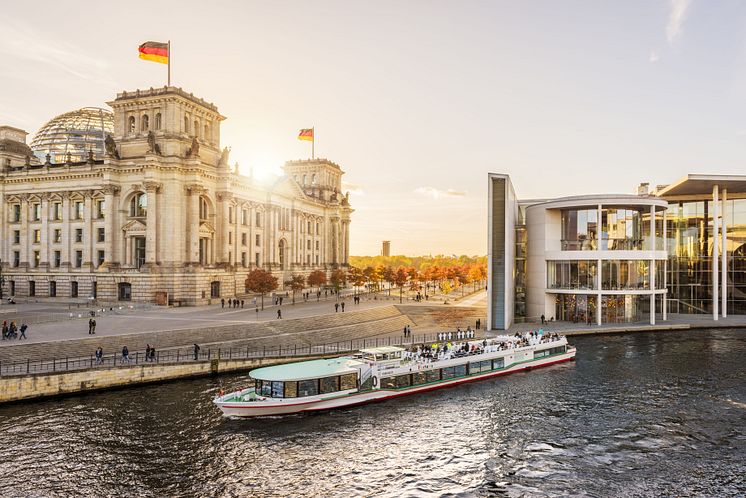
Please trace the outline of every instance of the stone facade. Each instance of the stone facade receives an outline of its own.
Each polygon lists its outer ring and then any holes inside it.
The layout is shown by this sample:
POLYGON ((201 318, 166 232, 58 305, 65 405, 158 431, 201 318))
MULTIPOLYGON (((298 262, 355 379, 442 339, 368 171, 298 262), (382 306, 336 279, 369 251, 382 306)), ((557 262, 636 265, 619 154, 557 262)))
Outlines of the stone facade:
POLYGON ((212 104, 174 87, 120 93, 110 104, 114 112, 114 136, 107 139, 105 157, 97 158, 91 153, 85 162, 41 163, 31 155, 22 130, 0 126, 0 197, 0 245, 5 295, 95 298, 106 301, 154 301, 158 292, 167 292, 170 300, 190 305, 205 304, 211 299, 242 295, 246 274, 254 268, 268 269, 283 283, 292 274, 346 267, 349 255, 350 207, 348 197, 341 194, 342 168, 327 159, 291 161, 284 164, 285 175, 268 185, 251 176, 245 176, 229 165, 229 149, 220 147, 220 122, 225 119, 212 104))

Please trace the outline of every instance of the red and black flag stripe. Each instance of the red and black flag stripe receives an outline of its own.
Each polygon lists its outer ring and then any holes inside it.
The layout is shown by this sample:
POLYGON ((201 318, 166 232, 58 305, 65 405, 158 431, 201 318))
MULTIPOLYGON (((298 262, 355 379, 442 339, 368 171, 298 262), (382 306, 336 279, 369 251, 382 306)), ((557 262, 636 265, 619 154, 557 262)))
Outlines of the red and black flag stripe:
POLYGON ((164 64, 168 64, 169 60, 169 44, 167 43, 149 41, 139 45, 139 57, 142 59, 164 64))

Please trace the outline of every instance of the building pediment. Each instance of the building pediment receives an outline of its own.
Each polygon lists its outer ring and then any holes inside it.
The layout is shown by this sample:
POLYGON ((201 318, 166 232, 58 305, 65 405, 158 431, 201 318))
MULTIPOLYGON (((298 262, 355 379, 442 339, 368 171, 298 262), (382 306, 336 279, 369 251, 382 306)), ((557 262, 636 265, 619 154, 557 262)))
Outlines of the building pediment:
POLYGON ((146 230, 146 224, 141 221, 142 220, 136 219, 131 220, 122 227, 123 231, 129 234, 144 234, 146 230))
POLYGON ((215 230, 212 224, 208 222, 205 221, 200 223, 199 232, 200 236, 210 236, 214 234, 215 230))

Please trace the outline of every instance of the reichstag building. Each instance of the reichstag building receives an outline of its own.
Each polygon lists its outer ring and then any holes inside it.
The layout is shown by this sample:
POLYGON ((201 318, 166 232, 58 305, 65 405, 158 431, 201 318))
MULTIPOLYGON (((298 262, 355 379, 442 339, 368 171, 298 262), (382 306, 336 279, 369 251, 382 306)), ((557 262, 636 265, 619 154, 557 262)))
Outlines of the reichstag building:
POLYGON ((326 159, 291 161, 284 164, 284 176, 267 185, 229 165, 229 149, 220 147, 220 124, 225 118, 215 106, 175 86, 121 93, 108 104, 113 110, 86 108, 61 115, 46 123, 28 144, 25 130, 0 125, 0 192, 3 296, 28 297, 94 298, 108 302, 126 300, 194 305, 243 294, 246 274, 256 267, 272 271, 282 284, 293 273, 306 274, 318 269, 326 271, 348 265, 351 206, 341 190, 342 169, 326 159))

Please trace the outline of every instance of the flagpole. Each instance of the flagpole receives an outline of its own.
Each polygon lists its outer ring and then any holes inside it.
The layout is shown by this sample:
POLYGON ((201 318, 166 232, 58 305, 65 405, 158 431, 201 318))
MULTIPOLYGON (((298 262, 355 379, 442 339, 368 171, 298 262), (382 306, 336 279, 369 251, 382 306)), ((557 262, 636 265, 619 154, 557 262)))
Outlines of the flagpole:
POLYGON ((312 159, 316 158, 315 157, 315 127, 312 127, 312 159))
POLYGON ((171 86, 171 73, 170 69, 171 57, 171 49, 170 40, 168 40, 168 55, 167 59, 168 63, 168 79, 167 86, 171 86))

